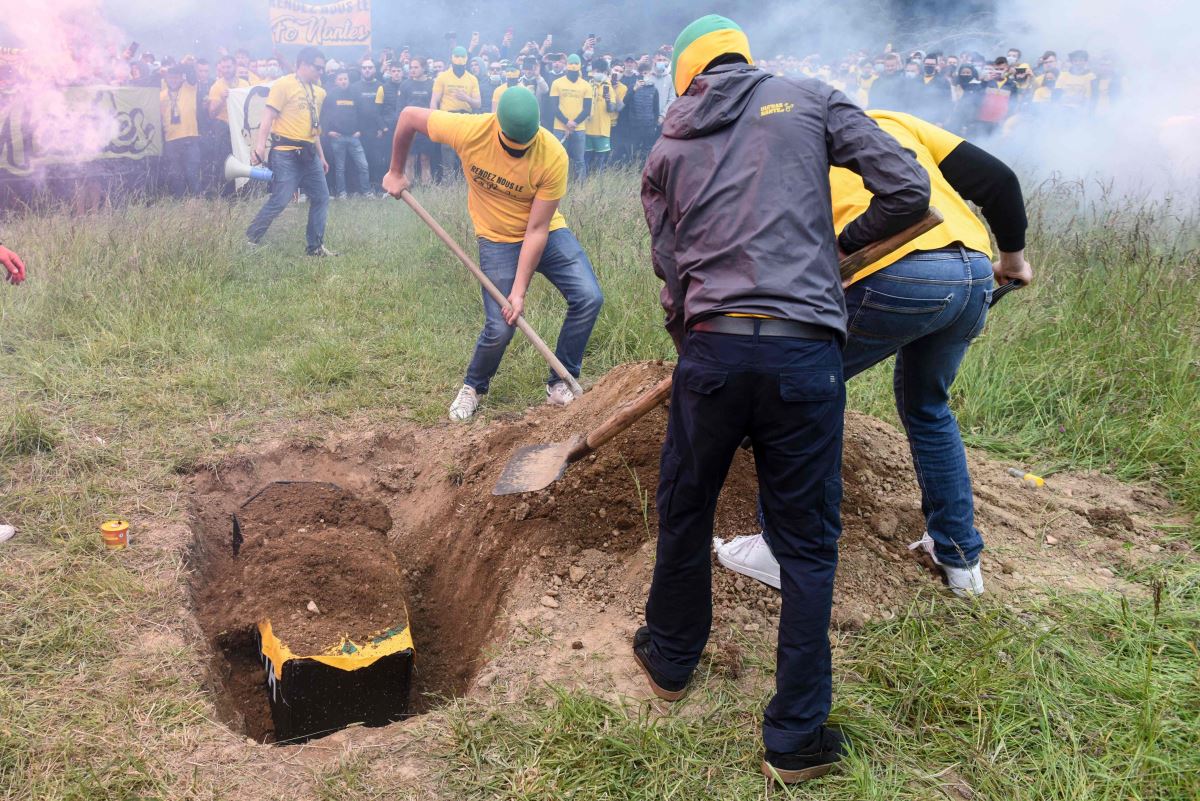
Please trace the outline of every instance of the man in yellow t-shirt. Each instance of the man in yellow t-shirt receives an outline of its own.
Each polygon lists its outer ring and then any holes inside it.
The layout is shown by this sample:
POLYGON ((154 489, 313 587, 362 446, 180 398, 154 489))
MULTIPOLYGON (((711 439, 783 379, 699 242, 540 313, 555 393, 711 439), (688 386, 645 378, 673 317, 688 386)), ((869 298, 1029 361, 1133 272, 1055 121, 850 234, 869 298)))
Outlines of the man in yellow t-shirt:
POLYGON ((316 47, 305 47, 298 54, 295 72, 272 83, 252 156, 252 163, 267 162, 268 132, 270 137, 270 166, 274 174, 270 196, 245 233, 251 246, 257 246, 273 221, 286 207, 298 189, 306 195, 309 204, 306 234, 306 254, 312 256, 336 256, 323 243, 329 199, 329 191, 325 176, 329 169, 321 145, 320 110, 327 92, 318 84, 325 67, 325 56, 316 47))
MULTIPOLYGON (((604 300, 590 262, 557 208, 567 189, 568 161, 565 151, 553 134, 539 126, 540 114, 535 95, 520 85, 505 90, 494 114, 466 115, 408 107, 401 112, 394 137, 390 169, 384 180, 384 190, 398 199, 410 185, 404 170, 415 136, 421 134, 454 150, 462 162, 468 190, 468 210, 478 238, 480 268, 507 297, 509 308, 504 309, 484 290, 485 321, 462 385, 448 412, 452 421, 472 418, 489 387, 524 308, 526 293, 534 272, 541 272, 565 297, 568 310, 557 340, 556 356, 573 376, 579 377, 584 351, 604 300)), ((575 400, 571 389, 553 372, 547 380, 547 403, 564 406, 575 400)))
POLYGON ((586 137, 585 124, 592 112, 592 86, 581 77, 581 58, 573 53, 567 60, 565 74, 553 81, 550 87, 550 100, 555 132, 564 146, 569 157, 571 176, 577 180, 585 179, 587 173, 585 157, 586 149, 586 137))
MULTIPOLYGON (((888 256, 860 270, 849 280, 845 295, 849 325, 843 360, 847 380, 895 354, 894 380, 897 408, 906 431, 922 492, 926 532, 911 548, 924 550, 940 568, 950 589, 959 596, 977 595, 985 591, 978 561, 984 542, 974 523, 972 487, 958 425, 949 407, 949 391, 971 341, 982 332, 996 282, 1031 283, 1034 274, 1024 255, 1027 220, 1019 181, 1008 166, 962 138, 906 113, 872 110, 866 113, 913 155, 930 176, 931 205, 943 212, 944 222, 888 256), (966 203, 978 205, 999 245, 1000 259, 993 265, 988 231, 966 203)), ((778 587, 780 570, 770 548, 770 530, 716 544, 718 560, 727 567, 778 587)), ((835 228, 839 232, 868 208, 873 197, 857 174, 842 168, 832 168, 829 175, 835 228)))
MULTIPOLYGON (((451 54, 451 62, 449 68, 437 74, 434 83, 430 104, 431 109, 455 113, 467 114, 479 111, 481 107, 481 97, 478 79, 467 69, 468 55, 464 47, 455 47, 451 54)), ((453 174, 462 168, 452 148, 443 146, 441 156, 443 171, 453 174)))
POLYGON ((592 82, 593 88, 592 111, 585 124, 587 170, 589 174, 596 174, 606 168, 612 149, 611 142, 612 130, 624 105, 627 87, 619 81, 610 80, 609 65, 607 59, 597 59, 592 62, 592 82))
POLYGON ((1077 50, 1068 54, 1069 68, 1060 74, 1056 85, 1059 95, 1058 99, 1061 106, 1081 110, 1091 110, 1095 96, 1095 84, 1098 77, 1090 69, 1088 65, 1089 56, 1086 50, 1077 50))
POLYGON ((515 62, 506 66, 503 74, 504 82, 497 86, 492 95, 491 100, 491 108, 493 111, 497 109, 501 97, 507 88, 520 85, 521 69, 515 62))
POLYGON ((478 111, 481 107, 480 89, 477 77, 467 70, 468 55, 465 48, 457 47, 452 51, 450 67, 436 76, 430 108, 445 111, 459 113, 468 113, 478 111))
POLYGON ((186 72, 184 66, 174 65, 167 70, 163 87, 160 92, 160 108, 163 122, 164 140, 163 165, 165 169, 169 191, 176 197, 186 194, 199 195, 201 190, 201 156, 199 122, 199 98, 196 84, 185 80, 186 72))

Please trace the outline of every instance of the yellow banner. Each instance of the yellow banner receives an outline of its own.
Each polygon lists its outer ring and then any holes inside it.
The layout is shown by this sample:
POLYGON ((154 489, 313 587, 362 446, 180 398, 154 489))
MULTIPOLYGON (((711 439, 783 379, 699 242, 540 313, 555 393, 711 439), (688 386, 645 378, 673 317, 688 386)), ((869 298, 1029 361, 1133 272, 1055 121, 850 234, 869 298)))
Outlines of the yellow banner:
POLYGON ((270 23, 273 42, 277 45, 318 46, 322 47, 339 46, 360 46, 369 48, 371 41, 371 0, 341 0, 325 3, 307 3, 294 0, 269 0, 270 23))
POLYGON ((46 112, 44 99, 25 103, 18 95, 0 100, 0 172, 13 176, 30 175, 45 165, 89 162, 102 159, 139 159, 162 154, 163 138, 158 88, 137 87, 73 87, 66 90, 52 117, 46 112))

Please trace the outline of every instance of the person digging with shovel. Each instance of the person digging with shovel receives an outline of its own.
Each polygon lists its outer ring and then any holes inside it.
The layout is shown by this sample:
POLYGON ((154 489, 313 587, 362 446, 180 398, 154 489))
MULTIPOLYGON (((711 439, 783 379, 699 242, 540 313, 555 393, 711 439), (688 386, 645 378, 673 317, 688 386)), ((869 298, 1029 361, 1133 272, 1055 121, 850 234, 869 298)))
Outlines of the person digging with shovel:
POLYGON ((896 234, 925 217, 930 205, 929 178, 912 156, 840 92, 819 81, 781 78, 753 66, 747 36, 731 20, 711 14, 688 25, 674 43, 672 73, 677 93, 643 173, 642 196, 655 272, 664 282, 661 299, 678 352, 656 500, 659 517, 657 551, 644 626, 633 638, 633 655, 657 697, 670 701, 682 698, 706 644, 712 619, 710 542, 717 499, 736 451, 744 436, 752 436, 762 503, 781 565, 782 603, 778 637, 776 692, 763 714, 764 775, 787 784, 824 775, 844 754, 844 737, 828 724, 833 678, 828 633, 840 531, 842 423, 845 399, 841 350, 847 329, 839 257, 896 234), (874 194, 869 204, 837 237, 829 204, 829 167, 844 166, 859 174, 874 194))
MULTIPOLYGON (((1029 284, 1034 274, 1024 255, 1027 221, 1020 183, 1011 169, 985 151, 958 136, 906 113, 870 110, 866 113, 916 158, 931 178, 932 204, 944 214, 945 222, 912 242, 854 274, 846 291, 850 334, 842 355, 847 380, 895 354, 894 387, 897 410, 908 439, 926 523, 925 535, 909 547, 933 561, 956 596, 983 594, 984 584, 979 559, 984 543, 975 523, 972 486, 958 424, 949 404, 949 392, 970 343, 982 332, 993 297, 993 282, 1029 284), (990 234, 965 201, 976 203, 996 237, 1001 259, 992 264, 990 234)), ((720 564, 779 589, 781 568, 773 553, 772 523, 759 515, 763 533, 713 541, 720 564)), ((837 167, 830 174, 834 219, 838 229, 857 217, 872 198, 859 176, 837 167)))
MULTIPOLYGON (((468 187, 468 210, 478 238, 480 269, 507 297, 510 307, 505 309, 484 290, 485 321, 461 387, 448 412, 451 420, 463 421, 473 417, 495 374, 525 306, 525 296, 534 272, 540 272, 565 296, 567 310, 554 353, 572 376, 579 377, 583 355, 604 299, 590 261, 557 208, 567 189, 568 163, 567 153, 551 132, 539 126, 540 113, 535 94, 517 85, 502 94, 496 113, 468 115, 411 107, 402 110, 395 131, 390 169, 383 181, 384 190, 398 199, 411 185, 403 172, 414 138, 418 133, 452 148, 461 160, 468 187)), ((566 407, 576 396, 563 379, 553 372, 546 383, 547 404, 566 407)))

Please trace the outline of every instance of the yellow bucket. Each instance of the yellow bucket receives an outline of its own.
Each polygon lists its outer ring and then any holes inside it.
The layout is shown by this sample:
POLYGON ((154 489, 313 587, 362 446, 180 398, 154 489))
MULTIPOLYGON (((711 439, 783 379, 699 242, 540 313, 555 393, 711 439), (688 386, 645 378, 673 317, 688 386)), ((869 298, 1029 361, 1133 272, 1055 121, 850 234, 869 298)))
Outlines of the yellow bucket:
POLYGON ((101 526, 101 534, 103 542, 108 549, 122 549, 127 547, 128 543, 128 534, 129 522, 124 520, 116 519, 104 522, 101 526))

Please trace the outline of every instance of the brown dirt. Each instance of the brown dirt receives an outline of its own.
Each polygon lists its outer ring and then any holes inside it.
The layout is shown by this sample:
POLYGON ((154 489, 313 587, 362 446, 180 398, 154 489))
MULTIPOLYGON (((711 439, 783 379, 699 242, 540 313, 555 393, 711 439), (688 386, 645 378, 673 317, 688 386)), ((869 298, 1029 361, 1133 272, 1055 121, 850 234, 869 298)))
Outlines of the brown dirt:
POLYGON ((293 483, 270 483, 234 511, 242 540, 236 558, 233 554, 232 516, 219 509, 207 509, 197 530, 206 558, 201 561, 194 594, 200 626, 213 637, 224 631, 253 629, 263 619, 271 621, 274 634, 298 656, 318 654, 348 638, 359 643, 373 635, 406 622, 405 597, 397 560, 386 537, 393 524, 386 508, 379 500, 363 500, 334 484, 302 481, 293 483), (310 602, 317 606, 316 613, 307 608, 310 602))
MULTIPOLYGON (((406 583, 416 649, 418 691, 436 697, 484 690, 517 692, 524 681, 557 680, 641 693, 643 688, 626 655, 628 637, 639 623, 652 566, 658 457, 665 426, 665 408, 660 406, 595 454, 570 467, 562 479, 537 493, 499 497, 489 494, 508 457, 520 446, 565 441, 598 425, 622 403, 649 389, 671 369, 661 363, 637 363, 613 369, 566 411, 544 407, 470 424, 382 431, 349 430, 319 444, 280 443, 193 475, 193 526, 200 540, 212 510, 229 509, 266 482, 279 479, 331 480, 365 498, 385 503, 394 523, 388 538, 406 583)), ((1169 504, 1151 487, 1132 487, 1095 474, 1058 474, 1043 489, 1028 489, 1005 472, 1007 465, 970 451, 979 525, 987 544, 982 563, 989 592, 998 595, 1060 589, 1138 592, 1117 574, 1165 548, 1187 548, 1181 543, 1159 543, 1154 524, 1169 521, 1169 504)), ((919 496, 904 435, 883 421, 852 413, 846 419, 844 529, 835 595, 835 637, 847 636, 870 621, 894 617, 937 582, 906 549, 923 531, 919 496)), ((779 593, 722 569, 714 560, 714 640, 727 642, 741 636, 767 636, 778 618, 779 593)), ((749 453, 738 452, 718 504, 716 534, 726 537, 756 532, 754 463, 749 453)), ((738 657, 725 655, 710 668, 736 677, 743 670, 738 657)))

